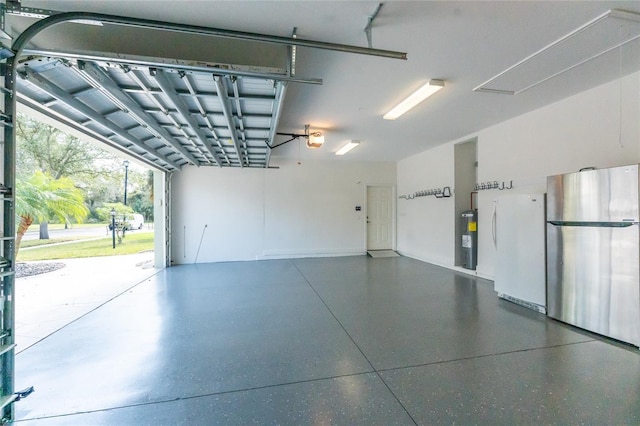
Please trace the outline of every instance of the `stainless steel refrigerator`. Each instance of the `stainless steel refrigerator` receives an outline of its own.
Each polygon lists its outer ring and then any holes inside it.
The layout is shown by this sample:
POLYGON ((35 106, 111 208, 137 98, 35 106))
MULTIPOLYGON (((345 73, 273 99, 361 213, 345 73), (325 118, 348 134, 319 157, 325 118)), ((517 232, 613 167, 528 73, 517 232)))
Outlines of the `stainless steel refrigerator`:
POLYGON ((547 177, 547 311, 549 316, 584 329, 635 345, 640 347, 640 252, 639 175, 638 164, 607 169, 587 170, 581 172, 547 177))

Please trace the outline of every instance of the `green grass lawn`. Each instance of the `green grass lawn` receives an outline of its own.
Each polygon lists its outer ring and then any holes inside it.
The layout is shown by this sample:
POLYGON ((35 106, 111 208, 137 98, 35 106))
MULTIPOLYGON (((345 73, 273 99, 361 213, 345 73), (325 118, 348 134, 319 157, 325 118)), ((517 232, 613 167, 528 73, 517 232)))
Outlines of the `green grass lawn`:
POLYGON ((121 244, 118 244, 116 238, 116 248, 112 249, 112 241, 111 237, 107 237, 96 240, 86 241, 79 241, 56 245, 47 244, 28 250, 19 250, 17 258, 18 262, 30 261, 92 257, 134 254, 154 249, 154 233, 127 233, 121 244))
POLYGON ((84 239, 94 238, 93 237, 85 236, 78 237, 58 238, 43 240, 22 240, 20 248, 27 248, 41 246, 66 242, 77 241, 84 239))

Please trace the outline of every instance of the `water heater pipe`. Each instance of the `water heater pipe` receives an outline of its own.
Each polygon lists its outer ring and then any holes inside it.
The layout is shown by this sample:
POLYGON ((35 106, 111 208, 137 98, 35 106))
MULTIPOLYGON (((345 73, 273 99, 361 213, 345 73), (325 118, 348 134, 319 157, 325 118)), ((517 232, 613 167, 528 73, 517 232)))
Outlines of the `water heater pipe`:
POLYGON ((476 194, 477 196, 478 192, 476 191, 472 191, 470 194, 470 210, 474 211, 473 195, 476 194))

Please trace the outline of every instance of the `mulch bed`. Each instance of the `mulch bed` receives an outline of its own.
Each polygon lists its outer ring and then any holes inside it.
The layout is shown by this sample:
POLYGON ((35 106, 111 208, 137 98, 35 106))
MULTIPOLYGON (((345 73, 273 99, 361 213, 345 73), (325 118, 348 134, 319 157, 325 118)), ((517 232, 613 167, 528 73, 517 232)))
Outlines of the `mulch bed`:
POLYGON ((17 263, 15 270, 16 274, 16 278, 18 278, 36 275, 54 271, 62 268, 66 266, 64 263, 58 262, 43 262, 39 263, 17 263))

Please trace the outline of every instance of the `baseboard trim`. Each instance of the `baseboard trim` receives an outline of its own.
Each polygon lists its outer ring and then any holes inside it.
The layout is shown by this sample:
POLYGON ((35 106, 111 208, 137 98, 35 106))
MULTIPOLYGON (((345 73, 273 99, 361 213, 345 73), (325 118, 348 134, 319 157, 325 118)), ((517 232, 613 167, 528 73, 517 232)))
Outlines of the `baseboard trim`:
POLYGON ((256 260, 281 259, 303 258, 322 257, 334 257, 357 256, 363 256, 367 254, 366 251, 359 249, 354 249, 352 250, 312 250, 290 251, 276 251, 266 252, 262 255, 256 257, 256 260))
POLYGON ((411 253, 400 250, 396 250, 400 255, 431 264, 449 269, 454 271, 463 273, 469 275, 474 276, 492 281, 494 280, 494 277, 486 275, 476 270, 471 270, 444 262, 415 255, 411 253))

